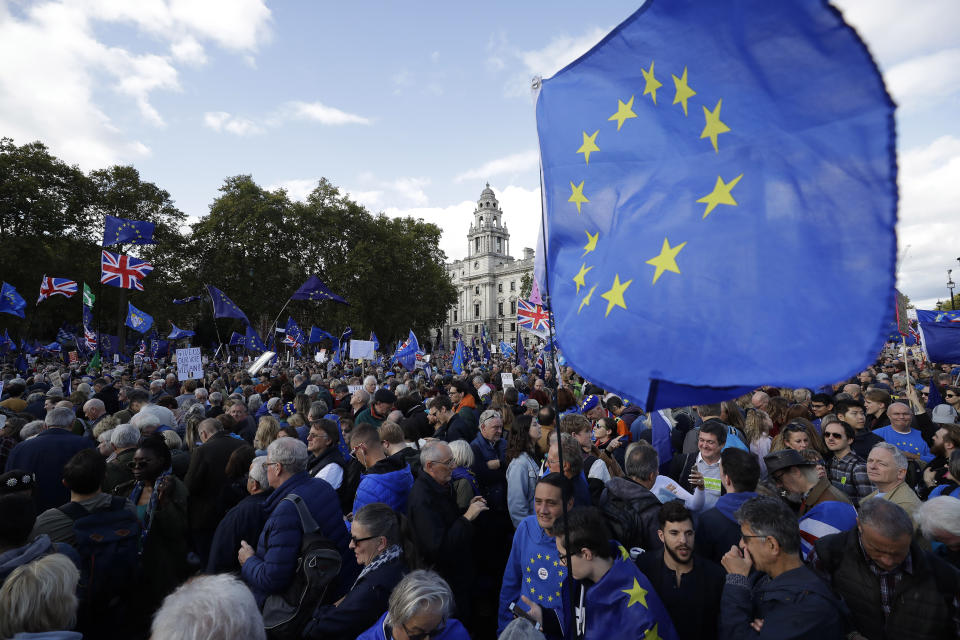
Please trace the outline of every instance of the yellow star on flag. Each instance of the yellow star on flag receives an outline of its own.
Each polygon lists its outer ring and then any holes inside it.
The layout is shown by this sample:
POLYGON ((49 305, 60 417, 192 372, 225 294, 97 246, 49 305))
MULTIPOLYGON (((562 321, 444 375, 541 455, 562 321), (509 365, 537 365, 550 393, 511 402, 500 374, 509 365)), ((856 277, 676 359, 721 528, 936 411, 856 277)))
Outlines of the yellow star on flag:
POLYGON ((581 181, 579 185, 575 185, 571 180, 570 184, 572 191, 570 198, 568 198, 568 202, 574 202, 577 208, 578 214, 581 212, 581 207, 582 203, 586 203, 590 201, 583 194, 584 181, 581 181))
POLYGON ((588 237, 588 241, 584 248, 584 252, 582 257, 596 249, 596 247, 599 235, 599 232, 591 235, 589 231, 585 231, 588 237))
POLYGON ((600 296, 608 301, 605 317, 607 317, 614 306, 618 306, 627 309, 623 295, 625 291, 632 283, 632 279, 624 283, 620 283, 618 274, 615 274, 615 279, 611 289, 600 296))
POLYGON ((584 153, 586 164, 589 164, 589 160, 590 154, 594 151, 598 151, 600 150, 595 141, 599 130, 598 130, 589 136, 586 132, 582 132, 583 139, 583 143, 576 153, 584 153))
POLYGON ((617 130, 619 131, 626 119, 635 118, 638 116, 633 112, 632 108, 634 100, 634 96, 631 96, 627 104, 618 99, 618 111, 607 119, 609 121, 617 120, 617 130))
POLYGON ((729 132, 730 128, 720 120, 720 112, 722 100, 718 100, 716 107, 712 111, 703 106, 705 120, 706 124, 700 136, 701 139, 709 137, 712 143, 714 149, 718 154, 717 135, 724 133, 729 132))
POLYGON ((644 608, 648 608, 646 597, 648 591, 643 589, 639 584, 638 580, 634 577, 633 586, 631 589, 620 590, 629 596, 629 600, 627 606, 628 608, 636 603, 640 603, 644 608))
POLYGON ((675 96, 673 102, 674 105, 681 103, 685 116, 688 116, 688 106, 687 102, 690 97, 697 95, 695 91, 691 89, 687 83, 687 76, 688 72, 685 66, 682 75, 679 79, 676 75, 672 75, 675 86, 675 96))
POLYGON ((653 102, 656 105, 656 91, 663 85, 655 78, 654 71, 654 61, 651 61, 651 65, 649 71, 641 68, 641 71, 645 80, 645 89, 643 95, 651 94, 653 102))
POLYGON ((665 238, 659 255, 645 262, 654 266, 656 270, 651 284, 655 284, 664 271, 670 271, 679 274, 681 273, 676 262, 676 255, 688 243, 684 242, 674 247, 670 246, 667 238, 665 238))
MULTIPOLYGON (((580 304, 578 310, 578 315, 584 306, 589 306, 592 295, 597 286, 598 285, 594 285, 583 299, 580 304)), ((554 562, 554 566, 558 566, 556 562, 554 562)))
POLYGON ((697 200, 698 203, 706 203, 707 207, 703 215, 703 219, 707 217, 717 205, 722 204, 734 206, 738 206, 738 203, 733 198, 730 191, 735 187, 742 177, 742 173, 728 183, 725 183, 718 175, 713 191, 709 194, 697 200))
POLYGON ((644 640, 662 640, 661 636, 659 636, 658 629, 658 624, 654 624, 652 628, 645 631, 644 634, 644 640))
POLYGON ((542 554, 539 554, 538 552, 537 557, 539 559, 543 559, 543 558, 542 554))
POLYGON ((549 594, 547 600, 548 602, 552 602, 553 598, 553 596, 549 596, 549 594))
POLYGON ((529 577, 527 577, 526 580, 527 583, 531 583, 532 581, 533 580, 529 577))
POLYGON ((545 557, 545 558, 548 562, 551 558, 549 554, 548 553, 545 557))
MULTIPOLYGON (((585 276, 594 266, 588 267, 583 263, 579 272, 574 276, 573 280, 575 283, 577 288, 575 293, 579 294, 579 290, 581 286, 585 286, 585 276)), ((547 558, 549 561, 549 556, 547 558)))
POLYGON ((538 600, 542 601, 544 599, 543 596, 544 595, 538 595, 538 600))

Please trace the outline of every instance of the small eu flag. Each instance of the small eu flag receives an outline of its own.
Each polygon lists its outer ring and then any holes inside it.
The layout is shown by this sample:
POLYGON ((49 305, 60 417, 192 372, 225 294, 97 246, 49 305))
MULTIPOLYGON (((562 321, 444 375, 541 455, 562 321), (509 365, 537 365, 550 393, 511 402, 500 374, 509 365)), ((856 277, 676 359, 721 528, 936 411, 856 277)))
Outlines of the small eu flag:
POLYGON ((148 314, 136 308, 130 303, 128 303, 128 313, 125 324, 139 333, 144 334, 149 330, 153 323, 153 318, 148 314))
POLYGON ((115 244, 129 243, 134 244, 155 244, 153 237, 155 224, 144 221, 135 221, 108 215, 105 216, 104 237, 102 246, 106 247, 115 244))
POLYGON ((314 274, 291 296, 291 299, 298 300, 328 300, 344 304, 349 304, 344 298, 331 292, 329 288, 314 274))
POLYGON ((262 352, 268 350, 256 331, 251 325, 247 325, 245 335, 245 345, 248 350, 262 352))
POLYGON ((463 372, 464 364, 464 348, 462 340, 458 340, 456 346, 452 363, 452 369, 455 374, 459 375, 463 372))
POLYGON ((175 340, 193 336, 195 335, 195 332, 188 330, 181 329, 177 327, 171 322, 172 329, 170 333, 167 337, 168 340, 175 340))
POLYGON ((822 2, 650 0, 586 54, 541 84, 536 107, 546 214, 547 280, 559 347, 579 374, 649 410, 721 400, 761 385, 811 387, 847 377, 869 365, 882 345, 893 311, 889 304, 895 273, 897 186, 893 105, 869 51, 835 9, 822 2), (777 283, 787 283, 796 295, 776 296, 777 283))
POLYGON ((24 311, 26 304, 24 300, 13 286, 3 281, 0 291, 0 312, 6 313, 25 318, 24 311))
POLYGON ((333 335, 318 327, 312 326, 309 336, 308 343, 318 343, 328 338, 336 344, 337 340, 333 335))
POLYGON ((220 290, 212 285, 205 285, 212 300, 214 308, 214 318, 234 318, 241 319, 249 325, 249 320, 242 310, 220 290))

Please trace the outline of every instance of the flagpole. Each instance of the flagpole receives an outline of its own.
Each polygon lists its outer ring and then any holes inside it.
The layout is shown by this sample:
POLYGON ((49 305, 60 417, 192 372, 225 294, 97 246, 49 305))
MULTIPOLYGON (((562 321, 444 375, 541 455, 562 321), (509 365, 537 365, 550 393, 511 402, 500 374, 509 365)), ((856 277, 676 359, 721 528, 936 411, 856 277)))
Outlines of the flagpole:
POLYGON ((276 329, 279 318, 288 305, 292 299, 292 295, 285 303, 279 312, 272 324, 271 328, 271 332, 276 329))
MULTIPOLYGON (((213 322, 218 340, 219 348, 215 351, 214 358, 216 358, 217 352, 218 354, 223 345, 222 339, 219 333, 219 329, 216 320, 217 320, 216 311, 216 304, 211 293, 210 297, 213 313, 213 322)), ((210 294, 209 285, 204 285, 207 289, 207 293, 210 294)))

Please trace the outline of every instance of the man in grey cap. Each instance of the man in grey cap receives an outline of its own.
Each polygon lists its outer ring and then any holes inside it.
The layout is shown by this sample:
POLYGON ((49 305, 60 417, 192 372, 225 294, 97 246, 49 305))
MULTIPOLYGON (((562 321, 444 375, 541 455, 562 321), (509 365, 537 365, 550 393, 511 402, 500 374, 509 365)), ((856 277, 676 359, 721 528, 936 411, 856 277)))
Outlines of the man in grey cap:
POLYGON ((764 459, 770 477, 778 487, 801 497, 801 503, 798 515, 801 534, 801 548, 804 558, 812 551, 814 542, 822 536, 848 530, 856 526, 857 513, 846 494, 835 488, 826 477, 820 478, 816 467, 817 463, 806 458, 799 452, 788 448, 766 455, 764 459))

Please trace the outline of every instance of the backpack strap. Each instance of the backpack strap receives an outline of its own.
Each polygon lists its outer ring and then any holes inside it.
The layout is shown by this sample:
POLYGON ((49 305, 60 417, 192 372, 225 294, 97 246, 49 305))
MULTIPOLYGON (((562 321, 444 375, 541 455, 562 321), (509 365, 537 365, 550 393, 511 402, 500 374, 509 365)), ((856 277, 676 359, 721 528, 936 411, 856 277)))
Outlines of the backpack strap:
POLYGON ((91 513, 84 507, 78 503, 74 502, 69 502, 57 508, 68 517, 75 522, 80 519, 85 517, 91 513))
POLYGON ((294 493, 291 493, 283 498, 283 500, 293 502, 298 512, 302 529, 304 533, 312 533, 317 532, 319 528, 312 515, 307 508, 301 497, 294 493))

